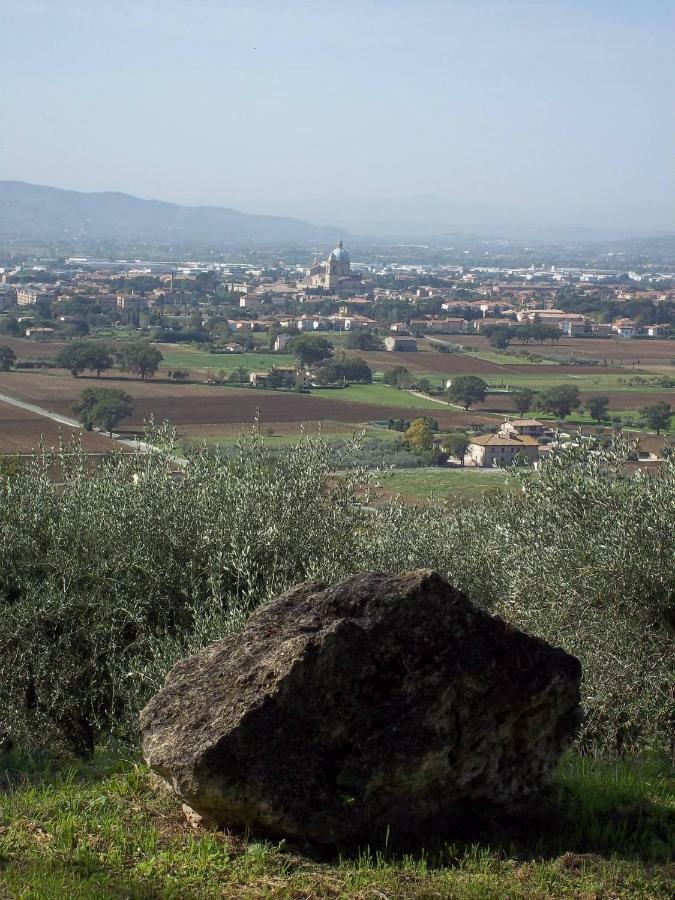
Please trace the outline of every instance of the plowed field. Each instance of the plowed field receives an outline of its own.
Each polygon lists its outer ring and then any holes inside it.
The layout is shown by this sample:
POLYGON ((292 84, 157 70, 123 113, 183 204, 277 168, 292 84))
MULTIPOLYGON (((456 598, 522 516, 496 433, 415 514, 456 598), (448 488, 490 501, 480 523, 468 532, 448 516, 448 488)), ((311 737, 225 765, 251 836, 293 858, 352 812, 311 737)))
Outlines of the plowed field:
POLYGON ((98 434, 84 432, 64 425, 60 425, 48 418, 18 408, 0 401, 0 454, 27 453, 38 447, 42 438, 48 447, 58 446, 60 434, 67 441, 75 434, 81 436, 84 449, 92 453, 109 451, 113 446, 113 442, 98 434))
POLYGON ((14 350, 18 361, 37 359, 49 359, 57 354, 61 348, 66 345, 62 342, 52 341, 47 342, 33 341, 0 335, 0 345, 8 346, 14 350))
POLYGON ((541 374, 550 378, 551 376, 619 373, 624 371, 620 368, 574 365, 547 365, 525 364, 516 362, 503 364, 481 359, 468 353, 443 353, 431 351, 401 352, 378 351, 365 353, 350 350, 350 355, 362 357, 374 371, 386 371, 401 365, 414 374, 431 373, 452 375, 461 374, 472 374, 480 376, 493 376, 506 378, 508 375, 523 374, 530 376, 541 374))
POLYGON ((168 420, 187 434, 191 425, 228 424, 251 424, 258 414, 261 422, 322 422, 329 421, 358 424, 391 418, 413 419, 422 415, 433 415, 443 427, 493 421, 482 413, 466 413, 438 404, 438 410, 416 408, 414 396, 409 406, 363 403, 300 394, 232 388, 197 384, 178 385, 164 381, 145 382, 131 378, 72 378, 68 373, 49 371, 0 373, 0 392, 65 415, 72 415, 71 408, 81 391, 89 387, 121 388, 132 396, 134 413, 122 426, 139 427, 152 414, 156 421, 168 420))
MULTIPOLYGON (((648 366, 652 365, 663 366, 675 358, 675 340, 659 339, 623 339, 614 337, 606 338, 562 338, 557 345, 530 344, 522 349, 535 353, 541 353, 547 356, 555 356, 563 360, 573 357, 578 360, 589 359, 606 360, 608 365, 632 367, 634 365, 648 366)), ((491 350, 488 339, 483 336, 456 335, 456 343, 482 350, 491 350)), ((514 343, 510 349, 520 349, 520 343, 514 343)))

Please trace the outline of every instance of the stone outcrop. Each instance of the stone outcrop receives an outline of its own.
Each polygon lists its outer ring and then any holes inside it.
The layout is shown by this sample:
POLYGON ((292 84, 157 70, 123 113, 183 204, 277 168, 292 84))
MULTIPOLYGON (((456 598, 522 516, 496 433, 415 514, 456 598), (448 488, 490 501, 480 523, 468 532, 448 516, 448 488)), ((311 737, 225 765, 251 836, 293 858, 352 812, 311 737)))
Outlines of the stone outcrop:
POLYGON ((488 810, 527 811, 535 804, 550 783, 558 758, 580 724, 580 662, 574 657, 483 612, 437 574, 424 569, 394 577, 371 572, 331 586, 311 582, 297 586, 254 613, 243 630, 178 663, 141 715, 144 755, 151 769, 168 782, 194 821, 239 826, 327 843, 355 840, 380 841, 387 830, 400 837, 443 828, 461 818, 488 810))

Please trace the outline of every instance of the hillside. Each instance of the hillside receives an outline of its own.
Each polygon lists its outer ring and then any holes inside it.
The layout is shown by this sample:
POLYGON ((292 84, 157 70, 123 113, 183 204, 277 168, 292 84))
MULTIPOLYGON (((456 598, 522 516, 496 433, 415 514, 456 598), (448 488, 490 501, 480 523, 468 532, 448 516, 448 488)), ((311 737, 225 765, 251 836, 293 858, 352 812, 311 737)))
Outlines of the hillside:
POLYGON ((345 229, 317 226, 293 218, 246 214, 233 209, 205 206, 191 207, 160 201, 143 199, 127 194, 110 192, 86 193, 13 181, 0 181, 0 240, 60 240, 76 238, 176 242, 187 241, 230 242, 234 241, 271 242, 318 240, 335 240, 345 229))

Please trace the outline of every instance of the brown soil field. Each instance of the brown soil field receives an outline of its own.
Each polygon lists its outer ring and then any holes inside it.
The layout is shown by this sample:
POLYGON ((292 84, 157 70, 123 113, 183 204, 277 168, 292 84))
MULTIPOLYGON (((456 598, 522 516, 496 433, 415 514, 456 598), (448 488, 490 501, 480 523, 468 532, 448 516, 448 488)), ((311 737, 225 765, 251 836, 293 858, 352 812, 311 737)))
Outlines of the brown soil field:
POLYGON ((46 342, 15 338, 3 335, 0 335, 0 345, 8 346, 13 349, 19 361, 37 359, 35 358, 48 359, 56 355, 65 344, 62 342, 52 341, 46 342))
POLYGON ((100 434, 89 433, 57 423, 45 417, 18 408, 0 401, 0 454, 27 453, 38 447, 42 438, 48 447, 58 446, 60 436, 67 441, 74 435, 81 437, 82 445, 85 450, 93 453, 110 451, 115 444, 100 434))
POLYGON ((506 377, 510 374, 521 374, 534 375, 539 373, 551 376, 609 373, 625 371, 621 368, 574 365, 541 365, 517 363, 500 364, 474 357, 467 353, 452 353, 446 354, 432 351, 398 352, 377 351, 367 352, 349 351, 349 355, 362 357, 375 371, 385 371, 404 365, 412 374, 431 373, 452 375, 459 374, 506 377))
POLYGON ((414 374, 433 372, 450 375, 457 374, 500 375, 504 373, 504 367, 481 359, 476 359, 466 353, 443 353, 431 351, 402 352, 374 351, 368 352, 348 351, 348 355, 363 358, 374 371, 387 371, 399 366, 403 366, 414 374))
MULTIPOLYGON (((631 367, 638 364, 643 366, 667 364, 675 358, 675 340, 657 339, 585 338, 571 338, 563 337, 557 345, 546 344, 542 346, 538 344, 531 344, 522 349, 535 353, 567 359, 572 355, 577 359, 588 358, 607 361, 608 365, 631 367)), ((456 343, 482 350, 490 350, 489 340, 483 336, 473 336, 457 335, 456 343)), ((522 346, 518 343, 512 345, 511 349, 518 349, 522 346)))
POLYGON ((475 412, 466 413, 439 405, 437 410, 352 402, 300 394, 262 391, 196 384, 179 385, 163 380, 142 383, 139 379, 122 377, 82 378, 75 379, 61 370, 0 373, 0 392, 66 415, 72 415, 71 406, 86 387, 113 387, 125 390, 133 397, 134 415, 121 426, 140 427, 152 414, 157 422, 167 419, 187 434, 191 425, 252 424, 258 412, 261 423, 335 422, 357 424, 392 418, 413 419, 421 415, 433 415, 442 427, 458 426, 492 421, 491 417, 475 412))
MULTIPOLYGON (((292 422, 267 422, 261 423, 261 432, 265 433, 269 432, 275 436, 300 436, 301 430, 306 435, 329 434, 342 434, 346 437, 351 435, 358 430, 358 425, 328 420, 324 420, 320 422, 308 422, 304 423, 292 422)), ((188 426, 185 435, 195 439, 212 438, 235 437, 242 433, 241 423, 231 423, 229 424, 208 424, 204 425, 194 424, 188 426)))

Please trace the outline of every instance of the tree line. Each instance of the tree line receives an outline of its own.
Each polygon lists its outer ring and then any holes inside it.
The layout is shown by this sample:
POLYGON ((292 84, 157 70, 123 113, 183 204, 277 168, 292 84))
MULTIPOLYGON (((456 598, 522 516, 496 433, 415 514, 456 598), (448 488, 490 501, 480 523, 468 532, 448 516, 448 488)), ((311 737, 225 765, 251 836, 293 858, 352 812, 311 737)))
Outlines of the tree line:
POLYGON ((73 377, 78 377, 86 371, 95 373, 98 378, 104 372, 116 366, 122 371, 127 371, 140 376, 141 380, 147 380, 155 375, 163 358, 162 352, 146 341, 136 341, 125 343, 113 348, 104 341, 83 340, 72 342, 60 350, 55 359, 57 365, 70 371, 73 377))

